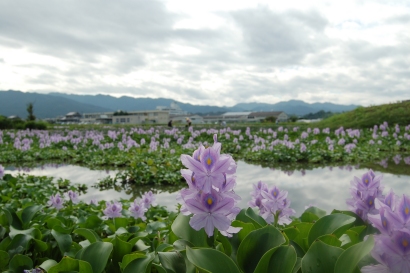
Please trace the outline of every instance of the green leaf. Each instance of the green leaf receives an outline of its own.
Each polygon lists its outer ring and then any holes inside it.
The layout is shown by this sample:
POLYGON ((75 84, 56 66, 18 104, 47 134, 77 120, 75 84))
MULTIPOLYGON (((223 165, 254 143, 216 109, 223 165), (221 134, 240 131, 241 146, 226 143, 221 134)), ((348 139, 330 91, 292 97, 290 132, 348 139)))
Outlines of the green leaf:
POLYGON ((94 230, 82 228, 79 228, 75 230, 74 229, 73 233, 76 234, 80 235, 87 239, 90 243, 95 243, 93 242, 101 241, 100 237, 97 234, 94 230))
POLYGON ((321 218, 325 216, 326 216, 326 211, 323 210, 319 208, 313 206, 308 208, 305 211, 305 212, 314 214, 315 215, 319 218, 321 218))
POLYGON ((325 273, 333 272, 336 261, 343 251, 341 248, 328 245, 321 241, 315 241, 311 246, 305 255, 302 259, 302 272, 306 272, 325 273))
POLYGON ((190 217, 180 214, 179 214, 171 226, 171 228, 174 234, 180 238, 190 242, 195 246, 201 247, 202 246, 209 246, 208 242, 207 241, 207 236, 204 230, 205 229, 202 229, 198 231, 194 230, 189 224, 190 217))
POLYGON ((171 270, 176 273, 179 272, 185 272, 186 270, 185 260, 182 254, 178 252, 158 252, 159 259, 163 267, 167 270, 171 270))
POLYGON ((57 262, 54 260, 51 259, 44 261, 39 267, 43 269, 44 271, 48 272, 53 266, 57 265, 57 262))
POLYGON ((295 249, 291 246, 281 246, 274 248, 265 253, 259 262, 254 272, 255 273, 267 273, 265 272, 274 273, 291 273, 297 261, 297 257, 295 249))
POLYGON ((63 259, 57 264, 51 267, 47 272, 48 273, 52 273, 67 272, 72 271, 84 273, 94 273, 92 268, 90 264, 88 262, 75 259, 68 257, 63 257, 63 259))
POLYGON ((133 245, 120 239, 121 238, 117 237, 115 239, 110 242, 114 245, 113 251, 113 255, 112 256, 114 264, 116 265, 120 262, 121 262, 124 256, 131 253, 133 245))
POLYGON ((214 249, 206 248, 192 249, 187 246, 186 254, 189 261, 193 264, 200 270, 204 270, 205 272, 220 273, 240 273, 239 269, 233 261, 233 260, 223 253, 214 249))
POLYGON ((9 262, 10 257, 8 253, 2 250, 0 250, 0 270, 1 270, 5 269, 9 262))
POLYGON ((288 239, 291 240, 295 239, 299 234, 300 233, 298 229, 294 226, 290 227, 289 227, 282 230, 283 233, 285 233, 288 239))
POLYGON ((23 272, 23 270, 28 270, 33 268, 33 263, 31 259, 28 256, 17 254, 11 259, 9 265, 9 269, 15 272, 23 272))
POLYGON ((361 260, 363 258, 373 249, 374 243, 374 238, 370 235, 367 240, 360 243, 354 245, 347 249, 341 254, 336 263, 335 268, 335 273, 353 273, 357 269, 357 265, 361 260))
POLYGON ((267 222, 251 208, 250 207, 246 210, 245 214, 252 222, 255 226, 255 227, 259 228, 263 227, 267 225, 267 222))
POLYGON ((295 225, 296 227, 299 230, 299 234, 292 240, 296 243, 306 252, 308 250, 309 246, 307 240, 308 235, 313 225, 312 223, 300 223, 295 225))
POLYGON ((339 247, 343 244, 342 243, 335 235, 331 234, 327 234, 320 237, 316 239, 319 240, 331 246, 339 247))
POLYGON ((149 272, 148 269, 151 264, 153 259, 155 258, 155 254, 153 253, 148 253, 146 257, 138 259, 135 259, 128 263, 127 266, 125 266, 123 273, 132 273, 139 272, 143 273, 145 272, 149 272))
POLYGON ((16 229, 11 226, 10 227, 10 231, 9 236, 12 238, 18 234, 22 234, 31 236, 32 237, 37 239, 41 239, 42 235, 40 230, 36 228, 32 228, 24 230, 20 230, 16 229))
POLYGON ((102 273, 107 264, 108 259, 113 249, 113 244, 106 242, 96 242, 82 249, 77 253, 75 258, 81 260, 86 261, 90 264, 92 268, 94 273, 102 273))
POLYGON ((237 262, 239 266, 245 273, 249 273, 253 272, 262 256, 269 250, 278 246, 279 246, 285 242, 285 238, 284 237, 279 230, 272 226, 269 225, 251 232, 244 239, 241 243, 238 249, 237 256, 237 262))
MULTIPOLYGON (((72 241, 72 237, 68 234, 61 233, 59 232, 54 229, 52 229, 51 232, 52 236, 56 239, 57 242, 62 255, 64 256, 65 252, 69 252, 70 250, 72 241)), ((57 227, 59 226, 56 226, 53 228, 57 227)))
POLYGON ((21 216, 21 220, 23 224, 23 226, 28 227, 28 225, 29 223, 37 212, 42 209, 42 206, 38 205, 31 205, 33 206, 29 206, 23 209, 21 216))
POLYGON ((146 258, 147 256, 141 253, 134 253, 125 255, 124 256, 121 263, 120 264, 121 269, 123 269, 132 261, 136 259, 146 258))
POLYGON ((352 226, 355 221, 355 218, 348 215, 342 214, 332 214, 323 217, 318 220, 311 228, 308 236, 308 244, 310 245, 319 237, 323 235, 328 234, 336 233, 336 231, 346 230, 352 226))

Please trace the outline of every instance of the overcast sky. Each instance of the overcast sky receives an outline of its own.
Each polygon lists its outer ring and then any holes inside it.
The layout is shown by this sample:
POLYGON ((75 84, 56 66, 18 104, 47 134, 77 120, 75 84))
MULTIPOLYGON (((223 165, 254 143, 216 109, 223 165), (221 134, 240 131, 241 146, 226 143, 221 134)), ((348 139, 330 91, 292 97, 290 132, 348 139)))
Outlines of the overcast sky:
POLYGON ((339 104, 359 104, 365 106, 410 99, 410 0, 314 1, 289 0, 285 1, 223 0, 196 1, 192 0, 120 0, 116 1, 100 0, 1 0, 0 5, 0 90, 17 90, 42 93, 57 92, 77 94, 107 94, 118 97, 124 95, 136 97, 171 98, 181 102, 204 105, 231 106, 241 102, 256 102, 273 103, 295 99, 310 102, 331 102, 339 104))

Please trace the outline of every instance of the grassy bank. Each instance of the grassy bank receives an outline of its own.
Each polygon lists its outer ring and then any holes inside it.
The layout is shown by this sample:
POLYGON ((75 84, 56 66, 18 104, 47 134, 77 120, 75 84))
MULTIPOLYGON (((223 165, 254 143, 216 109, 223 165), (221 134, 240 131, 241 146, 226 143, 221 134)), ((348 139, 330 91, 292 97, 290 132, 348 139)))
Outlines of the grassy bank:
POLYGON ((380 124, 387 121, 390 126, 397 124, 404 126, 410 124, 410 101, 402 101, 402 102, 366 107, 360 107, 352 111, 332 116, 317 123, 315 123, 315 126, 322 128, 328 127, 332 129, 338 128, 342 126, 345 128, 371 128, 376 124, 380 124))

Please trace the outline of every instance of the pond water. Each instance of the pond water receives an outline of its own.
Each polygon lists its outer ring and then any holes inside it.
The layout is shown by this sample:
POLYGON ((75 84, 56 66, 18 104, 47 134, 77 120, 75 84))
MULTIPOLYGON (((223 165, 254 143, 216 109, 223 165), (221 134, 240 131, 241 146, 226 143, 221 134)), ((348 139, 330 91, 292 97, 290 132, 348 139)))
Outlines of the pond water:
MULTIPOLYGON (((297 217, 302 213, 307 205, 314 205, 325 210, 330 213, 333 208, 343 210, 348 209, 345 202, 350 196, 349 190, 350 182, 354 176, 361 177, 369 168, 364 166, 316 167, 311 167, 307 170, 295 170, 291 171, 280 168, 275 169, 246 163, 242 161, 237 161, 237 185, 234 190, 242 199, 238 205, 242 208, 248 207, 247 203, 251 198, 250 193, 253 189, 252 185, 261 180, 270 186, 275 185, 281 189, 288 191, 288 197, 291 202, 291 208, 295 209, 297 217)), ((114 177, 117 171, 91 170, 82 166, 49 164, 30 169, 15 168, 11 166, 5 167, 5 172, 14 175, 18 173, 26 173, 38 176, 48 176, 70 180, 73 183, 86 184, 88 188, 87 192, 79 197, 81 201, 88 202, 92 199, 109 201, 123 199, 133 200, 141 196, 141 193, 152 189, 157 195, 157 203, 162 206, 166 206, 169 210, 175 210, 178 187, 149 187, 135 186, 119 187, 102 191, 91 186, 108 176, 114 177)), ((375 170, 376 175, 383 175, 382 183, 385 187, 384 194, 392 188, 397 195, 410 194, 410 176, 406 170, 403 174, 396 174, 388 173, 389 169, 385 168, 380 170, 375 170)), ((403 163, 395 168, 409 170, 409 166, 403 163)))

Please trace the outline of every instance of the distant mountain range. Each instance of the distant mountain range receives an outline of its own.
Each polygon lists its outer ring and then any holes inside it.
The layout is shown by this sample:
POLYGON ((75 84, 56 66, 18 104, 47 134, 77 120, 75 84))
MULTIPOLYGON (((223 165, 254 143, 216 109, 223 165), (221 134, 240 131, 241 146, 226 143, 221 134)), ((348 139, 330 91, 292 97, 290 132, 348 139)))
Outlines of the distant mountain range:
POLYGON ((176 102, 182 110, 192 113, 208 114, 228 112, 234 112, 249 111, 253 112, 266 111, 283 111, 289 115, 296 115, 301 116, 311 113, 315 113, 321 110, 333 112, 343 112, 350 111, 358 107, 358 105, 341 105, 329 103, 315 103, 311 104, 298 100, 292 100, 285 102, 280 102, 275 104, 259 103, 240 103, 231 107, 226 107, 195 105, 180 102, 170 99, 160 98, 156 99, 148 98, 135 98, 125 96, 118 98, 107 95, 78 95, 58 93, 42 94, 8 90, 10 91, 0 91, 0 115, 9 116, 16 115, 24 119, 27 115, 26 107, 28 103, 34 103, 34 113, 37 118, 53 118, 58 116, 62 116, 70 112, 90 113, 97 112, 111 112, 119 110, 126 111, 151 110, 155 110, 157 106, 170 106, 171 102, 176 102))

